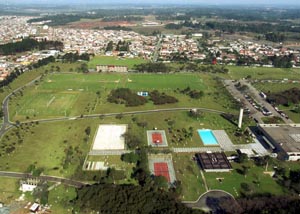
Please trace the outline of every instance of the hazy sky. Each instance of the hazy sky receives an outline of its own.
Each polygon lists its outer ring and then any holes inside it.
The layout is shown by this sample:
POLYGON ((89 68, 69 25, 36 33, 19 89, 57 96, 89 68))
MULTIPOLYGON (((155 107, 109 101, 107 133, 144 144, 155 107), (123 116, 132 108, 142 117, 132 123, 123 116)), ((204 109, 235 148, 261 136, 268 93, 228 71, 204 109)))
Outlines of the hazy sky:
POLYGON ((27 3, 37 3, 60 4, 72 4, 76 3, 85 4, 93 3, 102 4, 116 3, 120 3, 127 4, 125 3, 136 4, 150 3, 157 4, 166 4, 171 3, 186 4, 210 4, 208 5, 217 4, 252 4, 250 5, 259 4, 263 4, 272 5, 276 4, 293 5, 300 5, 300 0, 208 0, 210 1, 204 0, 0 0, 0 3, 18 3, 22 4, 27 3))

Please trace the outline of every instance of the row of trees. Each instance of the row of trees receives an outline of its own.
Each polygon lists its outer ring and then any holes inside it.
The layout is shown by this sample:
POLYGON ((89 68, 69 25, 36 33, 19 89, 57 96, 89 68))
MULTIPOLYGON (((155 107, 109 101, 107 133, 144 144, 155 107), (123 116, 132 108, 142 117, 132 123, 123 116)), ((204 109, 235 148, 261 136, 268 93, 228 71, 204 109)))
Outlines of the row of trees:
POLYGON ((300 89, 298 88, 292 88, 281 92, 273 93, 267 93, 267 101, 274 104, 279 105, 289 106, 291 104, 299 104, 300 102, 300 89))
POLYGON ((179 90, 180 93, 185 94, 189 96, 193 99, 199 99, 203 97, 204 96, 204 92, 202 91, 192 90, 189 86, 184 89, 182 90, 179 90))
POLYGON ((105 50, 106 52, 115 50, 118 51, 127 51, 127 53, 130 49, 129 48, 130 43, 127 41, 122 41, 120 40, 117 44, 115 48, 114 47, 114 43, 111 41, 109 41, 107 45, 105 50))
POLYGON ((102 21, 107 22, 123 21, 131 22, 134 21, 143 21, 144 19, 144 17, 138 16, 116 16, 112 17, 106 17, 102 19, 102 21))
POLYGON ((152 73, 167 73, 171 71, 171 68, 165 64, 160 62, 161 63, 154 63, 148 62, 150 63, 146 63, 135 65, 133 69, 139 72, 152 73))
POLYGON ((58 41, 46 41, 46 40, 39 42, 34 39, 28 38, 26 38, 21 41, 12 43, 8 43, 3 45, 0 45, 0 54, 4 55, 8 55, 29 51, 36 49, 41 50, 46 50, 50 49, 61 50, 63 49, 63 43, 58 41))
POLYGON ((89 61, 90 59, 91 54, 85 53, 81 54, 81 55, 77 52, 74 53, 70 52, 68 53, 67 53, 58 57, 58 59, 62 60, 64 62, 72 63, 78 61, 78 60, 89 61))
MULTIPOLYGON (((24 73, 23 69, 19 69, 17 68, 12 72, 11 72, 9 76, 7 76, 4 80, 0 82, 0 87, 3 87, 8 85, 12 82, 19 76, 24 73)), ((55 61, 55 58, 52 56, 39 60, 37 63, 32 64, 29 68, 30 69, 34 68, 38 68, 40 67, 48 64, 55 61)))

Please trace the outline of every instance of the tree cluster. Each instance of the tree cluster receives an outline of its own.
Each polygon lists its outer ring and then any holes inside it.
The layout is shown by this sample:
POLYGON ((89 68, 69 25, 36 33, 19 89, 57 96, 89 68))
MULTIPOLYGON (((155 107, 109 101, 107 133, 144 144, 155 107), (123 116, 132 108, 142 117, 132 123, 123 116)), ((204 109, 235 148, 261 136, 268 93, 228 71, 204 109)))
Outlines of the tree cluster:
POLYGON ((129 47, 130 43, 126 41, 119 41, 116 47, 116 51, 127 51, 128 52, 129 51, 129 47))
POLYGON ((300 208, 300 202, 299 198, 290 195, 280 196, 275 196, 266 194, 264 195, 255 195, 237 199, 237 203, 233 203, 228 199, 221 200, 220 204, 220 208, 217 213, 240 214, 250 214, 254 213, 261 214, 269 213, 292 214, 297 214, 300 208))
POLYGON ((116 16, 112 17, 106 17, 102 19, 102 21, 107 22, 123 21, 131 22, 134 21, 143 21, 144 19, 143 17, 139 16, 116 16))
POLYGON ((164 93, 160 93, 159 91, 155 90, 149 93, 149 95, 151 100, 153 101, 154 105, 156 105, 169 104, 178 102, 178 100, 174 97, 167 95, 164 93))
POLYGON ((167 73, 171 71, 170 67, 163 63, 154 63, 148 62, 150 63, 145 63, 137 65, 135 65, 134 69, 139 72, 152 73, 167 73))
POLYGON ((80 55, 78 52, 74 53, 70 52, 68 53, 67 53, 59 57, 59 60, 60 58, 63 62, 74 63, 72 62, 77 62, 78 60, 89 61, 91 55, 87 53, 84 53, 80 55))
POLYGON ((300 102, 300 89, 295 87, 281 92, 275 93, 267 93, 267 101, 274 104, 279 105, 290 106, 291 102, 293 104, 299 104, 300 102))
POLYGON ((126 104, 124 105, 128 107, 144 105, 147 101, 147 99, 141 96, 139 96, 135 93, 130 90, 131 89, 125 88, 117 88, 119 89, 112 90, 107 100, 111 103, 122 104, 126 104))
MULTIPOLYGON (((122 136, 125 138, 126 145, 127 145, 129 149, 136 149, 142 145, 142 141, 135 135, 131 134, 133 133, 127 132, 122 136)), ((128 156, 127 158, 129 158, 128 156)))
POLYGON ((104 30, 109 30, 124 31, 132 31, 132 29, 130 28, 118 25, 119 26, 108 26, 104 27, 104 30))
POLYGON ((81 189, 77 190, 77 198, 75 202, 76 207, 82 212, 87 212, 96 211, 102 213, 121 213, 125 214, 140 213, 148 214, 153 213, 166 213, 164 214, 172 213, 177 214, 200 213, 204 213, 197 210, 193 210, 188 208, 175 198, 171 192, 167 192, 156 190, 151 186, 144 186, 146 187, 131 185, 123 185, 101 184, 95 184, 90 186, 86 186, 81 189))
POLYGON ((291 62, 293 59, 293 55, 291 54, 292 55, 284 56, 277 56, 275 55, 271 57, 269 57, 269 60, 271 60, 273 65, 275 66, 273 67, 286 68, 290 68, 292 67, 292 63, 291 62))
POLYGON ((13 43, 9 43, 1 45, 0 46, 0 55, 10 55, 27 51, 30 51, 36 49, 41 50, 45 50, 52 49, 61 50, 63 47, 63 43, 58 41, 43 41, 39 42, 35 40, 30 38, 26 38, 21 41, 13 43))
POLYGON ((121 158, 122 161, 129 163, 137 163, 139 160, 139 155, 134 152, 130 152, 132 153, 127 153, 122 155, 121 158))
POLYGON ((280 33, 268 32, 270 33, 266 33, 265 36, 266 40, 274 42, 283 42, 285 39, 285 35, 280 33))
POLYGON ((203 97, 204 96, 204 92, 202 91, 193 90, 188 86, 189 87, 184 88, 186 89, 180 90, 180 93, 190 96, 190 98, 195 99, 199 99, 203 97))

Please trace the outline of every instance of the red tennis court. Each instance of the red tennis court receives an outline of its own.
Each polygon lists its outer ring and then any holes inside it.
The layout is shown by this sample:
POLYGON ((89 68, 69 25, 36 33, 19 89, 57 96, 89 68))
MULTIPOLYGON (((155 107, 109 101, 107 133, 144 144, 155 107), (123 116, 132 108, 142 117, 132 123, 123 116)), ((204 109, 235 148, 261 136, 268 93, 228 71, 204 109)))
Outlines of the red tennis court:
POLYGON ((152 142, 156 144, 162 144, 162 142, 163 142, 161 133, 152 133, 152 142))
POLYGON ((154 172, 155 176, 163 176, 168 180, 166 181, 170 182, 170 177, 169 173, 168 164, 164 162, 158 162, 154 163, 154 172))

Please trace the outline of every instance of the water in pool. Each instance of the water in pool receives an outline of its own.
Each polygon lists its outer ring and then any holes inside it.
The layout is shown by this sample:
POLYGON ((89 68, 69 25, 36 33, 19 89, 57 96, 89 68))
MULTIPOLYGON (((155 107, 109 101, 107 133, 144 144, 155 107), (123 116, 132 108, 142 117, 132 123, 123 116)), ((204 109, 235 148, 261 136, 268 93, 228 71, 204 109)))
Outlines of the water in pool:
POLYGON ((218 145, 218 143, 212 131, 208 129, 204 130, 197 130, 200 137, 204 145, 218 145))

